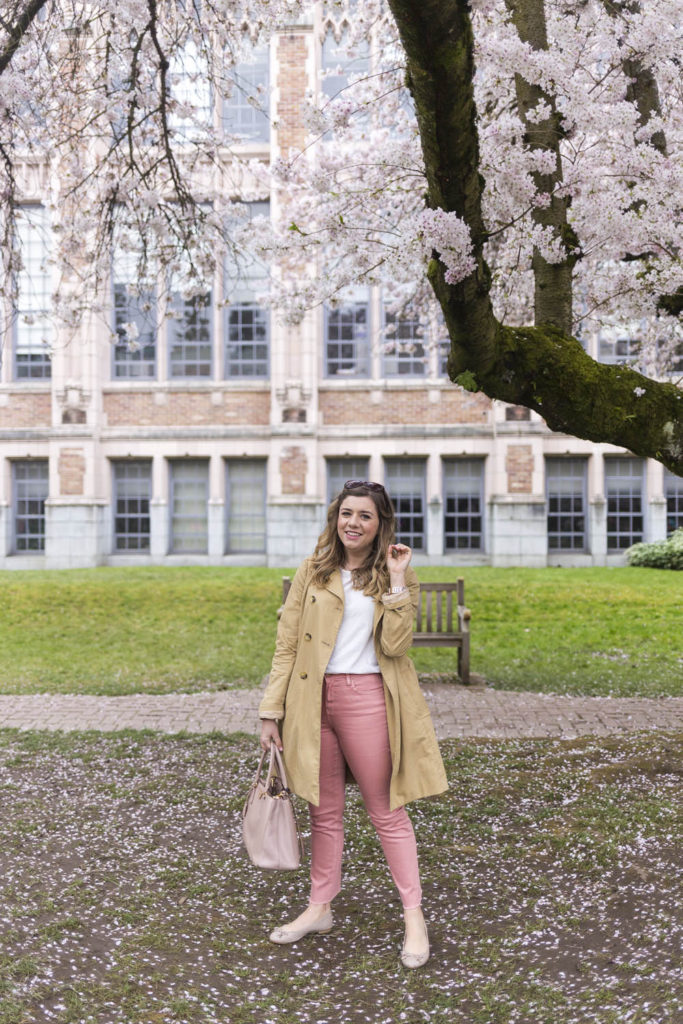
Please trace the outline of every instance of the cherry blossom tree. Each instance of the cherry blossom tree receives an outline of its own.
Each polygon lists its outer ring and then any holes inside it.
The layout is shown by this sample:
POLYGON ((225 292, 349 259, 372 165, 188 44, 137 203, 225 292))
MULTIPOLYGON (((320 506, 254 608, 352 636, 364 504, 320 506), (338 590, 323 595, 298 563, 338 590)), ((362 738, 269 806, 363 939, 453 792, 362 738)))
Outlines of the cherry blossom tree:
POLYGON ((394 314, 419 315, 428 341, 448 340, 450 376, 458 385, 537 410, 552 429, 613 443, 683 472, 683 392, 671 372, 680 358, 681 18, 678 0, 333 0, 322 5, 322 23, 346 49, 351 67, 328 71, 330 86, 306 98, 310 144, 301 152, 281 153, 271 169, 246 160, 229 125, 215 115, 216 104, 240 87, 238 65, 250 48, 311 6, 301 0, 185 0, 162 4, 154 0, 1 0, 0 13, 0 188, 2 192, 2 289, 10 301, 17 260, 15 213, 29 175, 43 174, 42 186, 54 216, 64 281, 56 296, 56 314, 66 321, 98 303, 98 284, 109 271, 113 241, 134 258, 140 288, 163 267, 182 279, 185 293, 199 293, 227 249, 236 257, 255 243, 277 266, 273 299, 288 320, 300 319, 312 304, 336 299, 358 284, 380 286, 394 314), (592 331, 625 327, 639 338, 638 367, 597 364, 580 343, 592 331), (274 187, 282 213, 279 225, 245 226, 235 197, 259 199, 274 187))
POLYGON ((450 345, 449 373, 463 387, 539 411, 551 428, 597 441, 607 441, 660 460, 679 475, 683 470, 683 395, 676 379, 661 378, 680 361, 682 300, 680 250, 681 172, 681 17, 676 2, 654 0, 646 5, 608 0, 391 0, 355 6, 345 29, 348 46, 361 54, 365 39, 373 39, 379 59, 362 70, 333 97, 311 106, 311 128, 322 140, 315 153, 294 156, 278 170, 291 195, 289 227, 302 253, 317 246, 325 255, 326 276, 303 289, 282 288, 295 317, 304 303, 332 297, 338 289, 363 279, 396 294, 396 308, 418 307, 424 321, 438 325, 442 312, 450 345), (592 331, 620 328, 636 332, 640 339, 639 368, 600 364, 587 355, 580 341, 592 331))
MULTIPOLYGON (((251 170, 238 135, 223 114, 225 101, 246 87, 240 75, 240 64, 299 4, 285 0, 235 0, 229 3, 193 0, 163 3, 153 0, 2 0, 0 9, 0 193, 2 197, 2 239, 1 294, 11 303, 21 260, 17 220, 30 215, 21 208, 22 199, 39 197, 49 212, 56 242, 55 261, 62 275, 54 297, 54 312, 62 323, 77 323, 84 310, 95 311, 101 296, 100 286, 111 272, 112 246, 122 249, 133 264, 140 294, 164 272, 181 283, 185 295, 201 294, 226 250, 238 256, 244 251, 245 202, 268 194, 268 184, 251 170)), ((248 97, 256 106, 263 99, 256 93, 248 97)))
MULTIPOLYGON (((481 177, 474 87, 472 18, 467 3, 454 1, 414 4, 390 0, 408 58, 408 72, 420 127, 430 205, 457 214, 469 226, 477 268, 453 284, 436 260, 429 272, 446 317, 452 342, 451 373, 470 372, 474 385, 494 396, 535 408, 552 428, 626 446, 629 450, 659 458, 680 473, 683 466, 683 393, 671 383, 656 383, 629 368, 597 365, 570 334, 575 321, 572 304, 575 285, 589 309, 604 306, 621 318, 677 309, 675 289, 680 280, 680 161, 667 154, 666 127, 680 128, 680 13, 673 4, 649 4, 646 15, 637 3, 543 3, 539 0, 508 0, 509 17, 488 3, 477 4, 481 18, 493 18, 497 29, 484 44, 499 57, 493 66, 502 69, 507 53, 515 83, 513 115, 527 176, 535 319, 534 327, 506 326, 494 314, 484 250, 491 223, 481 177), (661 70, 671 118, 664 118, 653 73, 661 70), (596 273, 596 264, 608 263, 607 272, 594 288, 586 276, 596 273)), ((662 317, 661 332, 673 331, 670 314, 662 317)))

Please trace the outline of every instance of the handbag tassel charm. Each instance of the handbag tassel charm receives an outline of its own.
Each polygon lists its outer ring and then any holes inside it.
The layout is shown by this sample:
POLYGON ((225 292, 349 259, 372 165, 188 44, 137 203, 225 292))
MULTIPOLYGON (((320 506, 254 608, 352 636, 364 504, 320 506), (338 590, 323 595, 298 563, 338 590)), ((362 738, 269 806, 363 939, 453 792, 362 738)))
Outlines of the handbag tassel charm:
POLYGON ((294 870, 300 866, 303 853, 303 845, 281 755, 275 744, 271 741, 269 765, 265 784, 262 778, 263 768, 267 752, 262 754, 255 777, 244 805, 242 819, 243 841, 250 859, 255 866, 269 870, 294 870))

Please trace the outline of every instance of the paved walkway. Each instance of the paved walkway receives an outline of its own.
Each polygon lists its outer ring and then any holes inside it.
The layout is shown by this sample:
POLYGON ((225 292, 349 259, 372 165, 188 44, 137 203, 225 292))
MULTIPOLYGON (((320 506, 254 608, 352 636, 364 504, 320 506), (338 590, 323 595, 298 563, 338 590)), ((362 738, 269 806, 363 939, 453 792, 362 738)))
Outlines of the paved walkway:
MULTIPOLYGON (((439 738, 490 738, 541 737, 572 738, 585 735, 608 735, 646 729, 683 730, 683 698, 626 698, 570 697, 494 690, 484 687, 467 688, 460 685, 434 682, 423 685, 439 738)), ((167 733, 183 731, 198 733, 214 731, 256 733, 259 689, 154 696, 140 695, 113 697, 75 696, 0 696, 0 725, 23 729, 73 730, 88 729, 111 731, 126 729, 151 729, 167 733)))

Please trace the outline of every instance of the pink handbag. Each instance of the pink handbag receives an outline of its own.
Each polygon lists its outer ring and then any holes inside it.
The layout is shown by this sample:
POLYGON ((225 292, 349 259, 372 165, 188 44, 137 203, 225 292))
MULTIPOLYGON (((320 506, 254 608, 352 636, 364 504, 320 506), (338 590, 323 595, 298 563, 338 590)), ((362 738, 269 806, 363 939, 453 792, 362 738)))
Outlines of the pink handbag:
POLYGON ((294 870, 300 866, 303 850, 303 846, 281 755, 275 744, 271 741, 267 778, 265 784, 261 777, 267 751, 262 754, 255 778, 245 802, 243 810, 243 842, 250 859, 255 866, 271 870, 294 870))

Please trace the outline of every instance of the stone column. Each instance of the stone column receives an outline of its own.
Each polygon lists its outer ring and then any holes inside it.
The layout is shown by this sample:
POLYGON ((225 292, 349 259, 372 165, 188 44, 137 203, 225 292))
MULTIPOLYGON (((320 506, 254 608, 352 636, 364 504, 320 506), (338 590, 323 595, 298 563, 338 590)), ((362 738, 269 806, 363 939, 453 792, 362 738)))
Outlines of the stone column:
POLYGON ((589 503, 589 529, 590 545, 593 558, 593 565, 602 566, 606 564, 607 550, 606 525, 606 513, 607 505, 606 500, 602 494, 598 494, 589 503))
POLYGON ((491 498, 488 507, 491 565, 496 566, 514 566, 545 567, 547 563, 547 528, 546 503, 544 498, 535 496, 504 496, 496 495, 491 498))
POLYGON ((208 555, 213 561, 218 560, 225 554, 226 525, 225 522, 225 502, 216 498, 211 498, 208 504, 208 555))
POLYGON ((428 503, 427 510, 427 556, 440 556, 444 553, 443 524, 443 504, 441 499, 438 495, 434 495, 428 503))
POLYGON ((667 536, 667 503, 665 497, 655 497, 650 500, 648 515, 646 521, 646 539, 651 542, 656 541, 665 540, 667 536))

